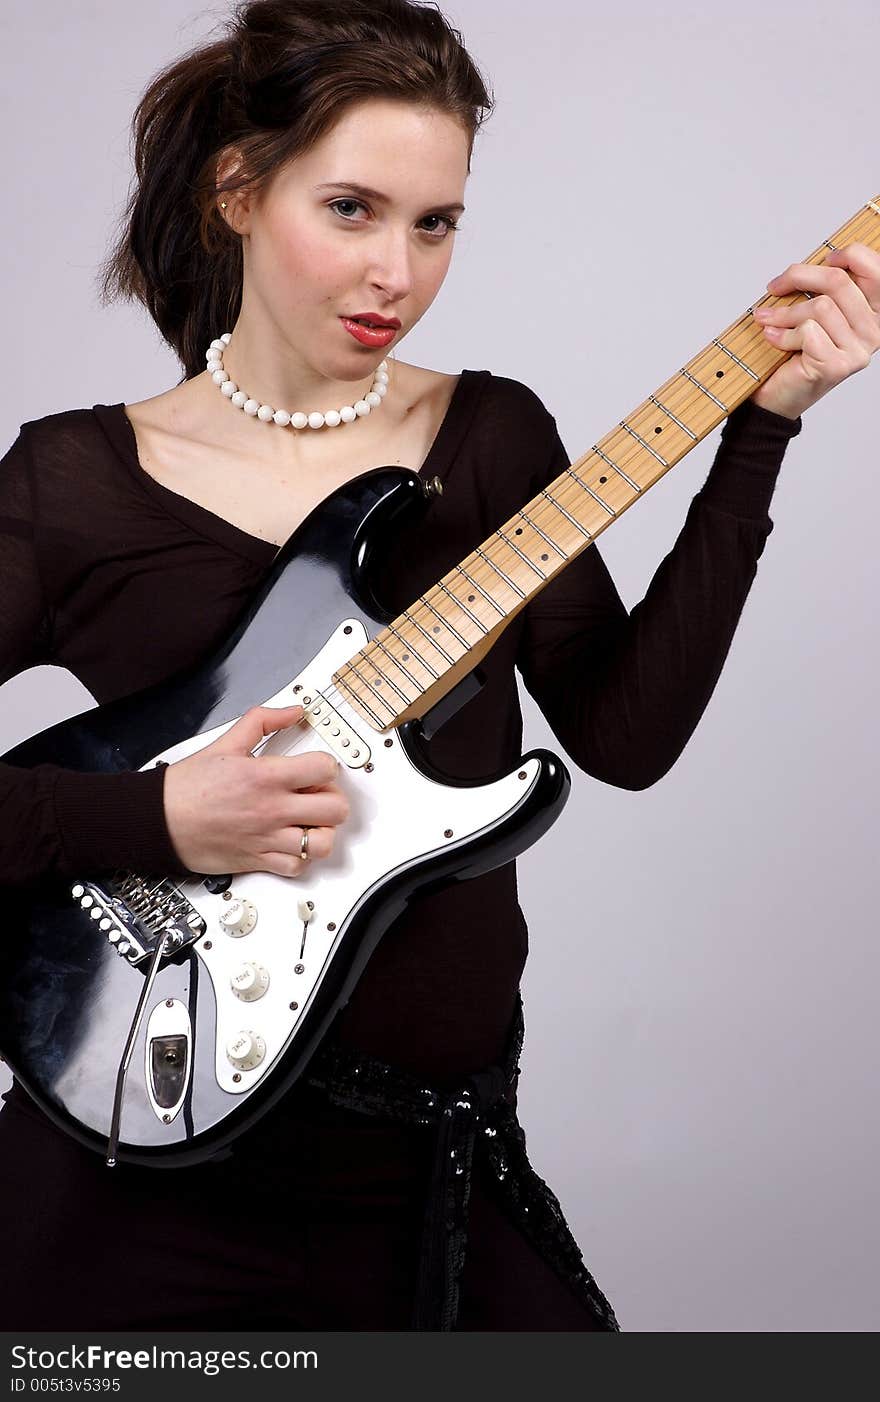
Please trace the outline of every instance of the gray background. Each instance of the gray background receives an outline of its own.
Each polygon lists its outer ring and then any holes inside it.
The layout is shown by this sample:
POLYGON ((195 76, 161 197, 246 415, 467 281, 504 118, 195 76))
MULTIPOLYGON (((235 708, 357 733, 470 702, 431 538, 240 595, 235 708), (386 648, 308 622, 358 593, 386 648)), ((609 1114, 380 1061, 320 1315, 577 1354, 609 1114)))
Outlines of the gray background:
MULTIPOLYGON (((518 864, 532 947, 523 988, 528 1032, 520 1102, 533 1162, 558 1193, 588 1262, 627 1331, 875 1330, 880 1312, 878 1184, 875 857, 868 826, 876 777, 876 366, 846 382, 806 413, 802 435, 790 446, 771 510, 775 524, 719 686, 688 749, 668 776, 641 794, 616 790, 575 771, 572 798, 557 825, 518 864)), ((714 6, 459 0, 443 7, 494 87, 498 106, 477 143, 462 233, 440 298, 403 345, 401 358, 450 372, 483 366, 531 385, 552 411, 574 459, 762 293, 767 279, 805 256, 880 191, 873 103, 880 24, 874 0, 714 6)), ((130 180, 127 123, 140 91, 160 64, 207 36, 228 9, 162 1, 6 2, 2 118, 6 137, 3 445, 11 444, 21 422, 78 405, 143 399, 177 382, 177 363, 145 315, 123 306, 100 310, 92 279, 130 180)), ((716 429, 600 545, 627 606, 635 605, 676 537, 718 445, 716 429)), ((0 697, 0 749, 94 702, 67 672, 41 667, 7 684, 0 697)), ((526 695, 526 746, 559 745, 526 695)))

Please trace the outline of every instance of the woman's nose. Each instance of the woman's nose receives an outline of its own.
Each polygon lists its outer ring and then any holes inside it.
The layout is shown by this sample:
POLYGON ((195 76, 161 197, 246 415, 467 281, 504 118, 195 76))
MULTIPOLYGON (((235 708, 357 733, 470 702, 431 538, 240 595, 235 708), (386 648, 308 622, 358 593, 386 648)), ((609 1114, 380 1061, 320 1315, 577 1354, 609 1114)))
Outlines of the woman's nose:
POLYGON ((388 232, 375 249, 371 275, 373 285, 381 288, 389 302, 396 305, 411 292, 413 285, 413 272, 412 253, 407 230, 388 232))

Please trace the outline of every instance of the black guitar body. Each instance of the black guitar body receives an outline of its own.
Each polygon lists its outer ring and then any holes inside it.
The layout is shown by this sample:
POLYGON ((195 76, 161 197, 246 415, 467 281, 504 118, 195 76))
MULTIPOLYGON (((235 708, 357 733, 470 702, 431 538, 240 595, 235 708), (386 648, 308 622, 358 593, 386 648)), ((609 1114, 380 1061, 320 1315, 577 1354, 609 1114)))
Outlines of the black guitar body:
MULTIPOLYGON (((567 799, 570 781, 564 765, 548 751, 533 751, 522 759, 532 777, 516 804, 501 804, 491 822, 481 819, 467 839, 401 859, 389 827, 389 870, 381 871, 381 847, 364 839, 369 854, 355 899, 351 868, 336 878, 315 861, 313 881, 329 883, 318 899, 326 912, 345 884, 348 904, 334 936, 312 934, 315 967, 297 976, 285 951, 300 944, 296 905, 304 893, 300 883, 264 873, 235 876, 234 883, 261 903, 257 928, 241 940, 216 931, 224 893, 208 893, 201 877, 177 884, 208 921, 202 936, 160 962, 126 1077, 117 1159, 158 1166, 192 1164, 216 1155, 278 1100, 300 1075, 338 1010, 347 1000, 382 933, 424 886, 468 879, 512 859, 547 830, 567 799), (259 940, 259 960, 273 965, 270 993, 258 1002, 241 1003, 229 993, 223 951, 259 940), (250 1027, 258 1011, 265 1023, 267 1051, 262 1067, 233 1073, 227 1051, 228 1027, 250 1027), (294 1025, 283 1022, 294 990, 301 1005, 294 1025)), ((422 481, 409 471, 383 467, 354 479, 321 503, 280 551, 268 577, 229 637, 212 657, 162 683, 61 722, 9 751, 2 760, 26 768, 47 762, 75 770, 108 773, 145 768, 166 750, 231 722, 292 684, 346 620, 355 621, 350 656, 392 618, 372 592, 377 560, 398 543, 426 500, 422 481)), ((23 1086, 54 1123, 97 1152, 106 1153, 119 1064, 150 961, 132 965, 101 931, 94 913, 73 899, 71 879, 54 879, 4 894, 10 920, 0 941, 0 1051, 23 1086)), ((418 720, 389 731, 397 743, 392 751, 377 745, 375 774, 352 773, 352 781, 381 794, 379 760, 392 755, 423 794, 446 793, 462 802, 471 790, 490 790, 435 773, 425 762, 418 720)), ((82 873, 82 882, 103 890, 107 874, 82 873)), ((403 770, 389 771, 388 785, 400 784, 403 770)))

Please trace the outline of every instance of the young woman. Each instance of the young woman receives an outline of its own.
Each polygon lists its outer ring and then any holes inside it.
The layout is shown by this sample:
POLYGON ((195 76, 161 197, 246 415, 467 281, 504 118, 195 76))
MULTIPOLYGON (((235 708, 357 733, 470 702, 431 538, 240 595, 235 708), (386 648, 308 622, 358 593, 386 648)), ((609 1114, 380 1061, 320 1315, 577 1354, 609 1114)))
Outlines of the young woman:
MULTIPOLYGON (((402 610, 569 464, 552 416, 527 385, 480 369, 445 375, 390 356, 436 298, 450 264, 476 133, 492 102, 459 36, 434 8, 396 0, 258 0, 237 8, 226 38, 185 56, 154 79, 136 110, 136 182, 121 238, 106 267, 105 292, 138 297, 182 362, 183 380, 151 399, 63 411, 26 424, 0 465, 0 681, 42 661, 67 666, 102 704, 160 681, 217 649, 305 516, 341 484, 373 467, 401 463, 446 487, 380 572, 388 606, 402 610)), ((514 1094, 522 1030, 519 988, 528 943, 512 862, 478 879, 426 893, 387 932, 304 1077, 227 1155, 193 1169, 106 1168, 100 1158, 57 1131, 16 1083, 0 1118, 4 1328, 618 1330, 619 1325, 567 1228, 559 1203, 528 1162, 514 1094)), ((575 765, 604 782, 639 790, 658 780, 681 754, 716 684, 772 523, 766 514, 779 467, 804 409, 868 360, 880 342, 880 258, 855 244, 815 267, 794 264, 770 290, 816 294, 771 316, 767 338, 795 354, 728 418, 710 474, 641 603, 629 615, 592 544, 512 621, 481 665, 486 684, 426 745, 432 764, 449 774, 477 780, 515 764, 522 750, 515 667, 575 765)), ((295 879, 346 839, 347 802, 333 762, 320 756, 251 759, 260 736, 301 713, 268 714, 256 704, 219 742, 169 768, 111 775, 0 765, 0 879, 8 897, 42 878, 130 868, 177 875, 265 871, 295 879)))

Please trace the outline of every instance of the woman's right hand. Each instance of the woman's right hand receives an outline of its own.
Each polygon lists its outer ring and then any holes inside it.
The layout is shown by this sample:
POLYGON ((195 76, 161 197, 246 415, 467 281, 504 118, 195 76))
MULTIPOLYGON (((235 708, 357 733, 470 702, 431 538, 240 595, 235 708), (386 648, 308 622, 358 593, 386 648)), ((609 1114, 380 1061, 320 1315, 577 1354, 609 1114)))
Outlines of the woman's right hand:
POLYGON ((349 802, 335 781, 339 763, 325 751, 309 751, 296 756, 255 756, 251 753, 264 736, 297 723, 303 716, 302 706, 251 708, 215 742, 166 768, 163 792, 166 822, 173 846, 188 869, 202 875, 263 871, 290 877, 299 876, 306 864, 300 856, 303 826, 309 827, 308 859, 326 857, 333 848, 336 827, 348 818, 349 802))

